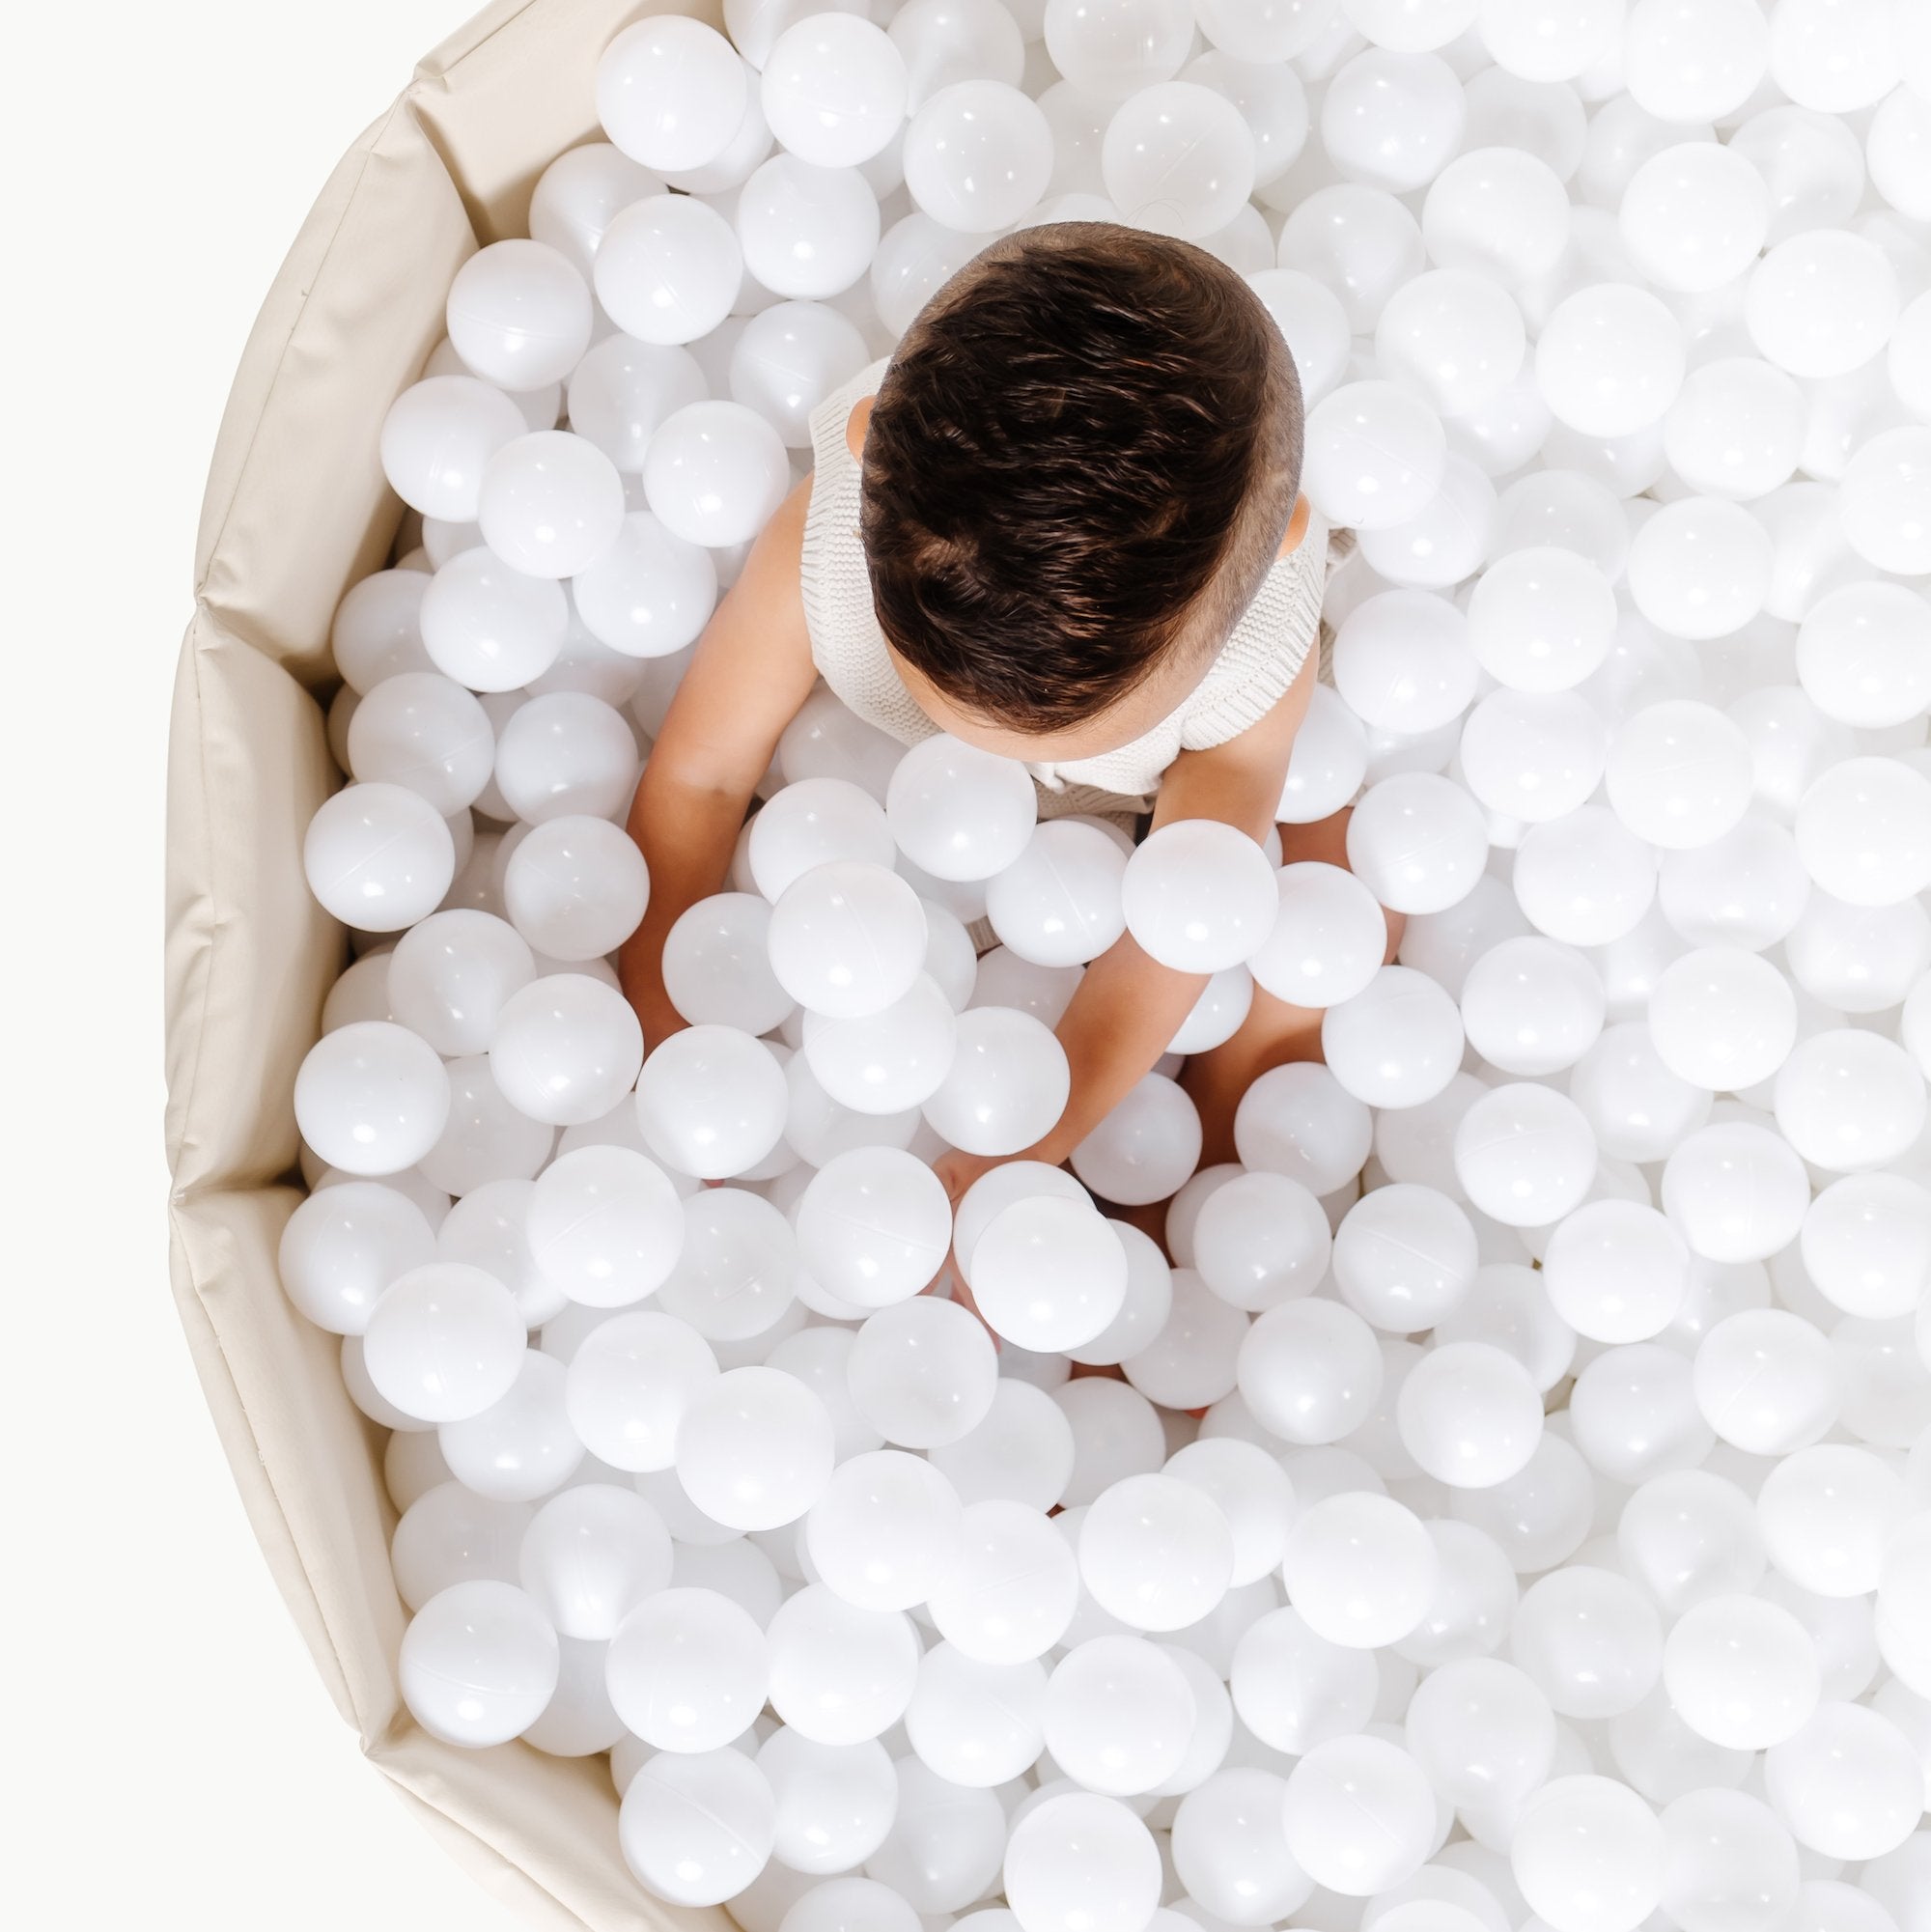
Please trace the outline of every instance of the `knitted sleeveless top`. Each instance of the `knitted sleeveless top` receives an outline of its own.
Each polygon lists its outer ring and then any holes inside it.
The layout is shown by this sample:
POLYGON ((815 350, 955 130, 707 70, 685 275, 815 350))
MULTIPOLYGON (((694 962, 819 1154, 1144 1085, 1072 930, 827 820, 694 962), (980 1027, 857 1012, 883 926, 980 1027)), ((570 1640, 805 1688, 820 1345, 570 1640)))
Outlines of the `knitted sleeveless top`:
MULTIPOLYGON (((1329 528, 1310 505, 1309 526, 1295 550, 1276 558, 1206 676, 1174 712, 1126 745, 1092 758, 1027 765, 1040 790, 1042 815, 1147 810, 1161 774, 1183 749, 1212 749, 1256 724, 1287 690, 1317 640, 1329 548, 1329 528)), ((859 466, 846 440, 847 418, 855 401, 878 390, 889 358, 880 358, 826 397, 808 416, 815 465, 801 550, 802 597, 814 661, 823 680, 854 714, 908 745, 938 730, 915 703, 893 666, 875 613, 859 525, 859 466)))

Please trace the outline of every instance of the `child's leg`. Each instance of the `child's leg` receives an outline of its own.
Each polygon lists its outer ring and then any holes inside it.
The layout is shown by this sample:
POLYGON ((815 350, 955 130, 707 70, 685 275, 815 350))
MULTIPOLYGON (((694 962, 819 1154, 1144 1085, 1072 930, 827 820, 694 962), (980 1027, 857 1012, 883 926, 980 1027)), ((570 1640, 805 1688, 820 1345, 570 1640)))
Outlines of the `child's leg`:
MULTIPOLYGON (((1292 1061, 1320 1060, 1322 1010, 1292 1006, 1255 986, 1252 1008, 1240 1029, 1222 1046, 1189 1058, 1181 1080, 1200 1113, 1203 1131, 1202 1165, 1236 1160, 1232 1124, 1239 1102, 1254 1079, 1273 1068, 1292 1061)), ((1284 863, 1318 861, 1347 868, 1346 830, 1352 807, 1309 825, 1280 826, 1284 863)), ((1389 934, 1384 961, 1392 960, 1406 922, 1401 914, 1385 912, 1389 934)))

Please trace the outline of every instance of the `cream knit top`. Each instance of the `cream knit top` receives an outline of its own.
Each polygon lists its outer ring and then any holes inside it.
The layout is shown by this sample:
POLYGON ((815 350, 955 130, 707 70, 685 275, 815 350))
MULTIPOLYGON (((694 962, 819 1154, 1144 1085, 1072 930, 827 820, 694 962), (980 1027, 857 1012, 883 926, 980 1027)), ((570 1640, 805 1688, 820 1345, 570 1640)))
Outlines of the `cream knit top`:
MULTIPOLYGON (((1093 758, 1027 765, 1040 790, 1042 815, 1146 810, 1163 771, 1183 749, 1211 749, 1257 723, 1286 691, 1317 641, 1329 546, 1326 523, 1313 512, 1299 546, 1274 562, 1204 679, 1173 713, 1131 743, 1093 758)), ((893 666, 876 617, 859 526, 859 467, 845 438, 852 405, 879 388, 889 357, 871 364, 817 405, 808 417, 815 465, 801 551, 802 597, 814 661, 823 680, 855 714, 909 745, 938 731, 915 703, 893 666)))

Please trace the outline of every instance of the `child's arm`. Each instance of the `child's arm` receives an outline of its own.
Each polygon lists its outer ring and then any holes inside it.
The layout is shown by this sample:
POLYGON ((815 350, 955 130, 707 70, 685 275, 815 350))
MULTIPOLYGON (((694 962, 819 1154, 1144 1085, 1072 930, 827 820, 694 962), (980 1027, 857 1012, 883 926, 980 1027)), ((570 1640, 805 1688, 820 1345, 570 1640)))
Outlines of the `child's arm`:
POLYGON ((802 602, 799 561, 810 477, 793 489, 756 540, 741 574, 708 623, 645 766, 627 825, 649 865, 650 892, 645 918, 619 951, 620 979, 651 1048, 686 1024, 664 992, 661 970, 662 942, 677 918, 693 904, 722 889, 746 809, 785 727, 809 694, 815 676, 802 602))
MULTIPOLYGON (((1128 933, 1089 966, 1057 1029, 1071 1071, 1071 1096, 1057 1125, 1032 1147, 1016 1157, 1058 1165, 1159 1059, 1207 984, 1206 976, 1176 971, 1152 960, 1128 933)), ((1319 668, 1314 652, 1306 664, 1270 713, 1240 736, 1209 750, 1182 752, 1163 775, 1153 816, 1154 827, 1178 820, 1207 818, 1224 821, 1263 842, 1277 811, 1294 737, 1306 714, 1319 668)), ((997 1160, 950 1153, 939 1169, 954 1199, 997 1160)))

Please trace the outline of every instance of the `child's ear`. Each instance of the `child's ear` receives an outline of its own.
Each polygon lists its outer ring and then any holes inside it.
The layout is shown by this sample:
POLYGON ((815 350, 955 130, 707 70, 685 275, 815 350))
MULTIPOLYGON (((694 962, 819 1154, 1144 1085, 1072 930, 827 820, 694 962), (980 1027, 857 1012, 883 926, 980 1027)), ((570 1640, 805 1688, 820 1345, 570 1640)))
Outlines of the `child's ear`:
POLYGON ((1298 497, 1290 521, 1276 552, 1276 557, 1286 557, 1297 548, 1305 535, 1310 521, 1310 505, 1304 494, 1298 497))
POLYGON ((854 460, 860 459, 874 398, 866 395, 855 402, 848 415, 846 430, 846 439, 851 453, 854 460))

